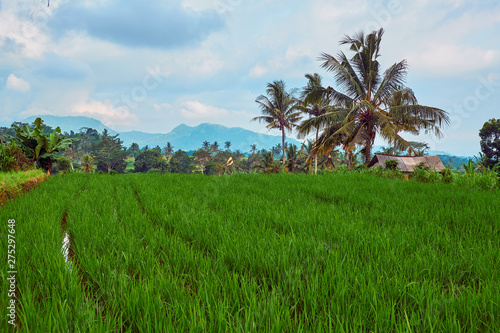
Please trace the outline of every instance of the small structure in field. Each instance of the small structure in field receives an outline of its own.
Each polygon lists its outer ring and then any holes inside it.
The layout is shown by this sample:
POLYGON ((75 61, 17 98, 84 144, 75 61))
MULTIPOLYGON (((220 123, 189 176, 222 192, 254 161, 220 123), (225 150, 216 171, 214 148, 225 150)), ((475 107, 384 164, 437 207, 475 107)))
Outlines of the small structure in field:
POLYGON ((385 154, 375 153, 375 156, 368 165, 368 168, 380 166, 385 167, 385 162, 388 160, 394 160, 398 162, 399 169, 403 172, 413 172, 414 167, 422 163, 430 167, 431 170, 438 172, 446 168, 445 167, 437 155, 431 156, 402 156, 385 154))

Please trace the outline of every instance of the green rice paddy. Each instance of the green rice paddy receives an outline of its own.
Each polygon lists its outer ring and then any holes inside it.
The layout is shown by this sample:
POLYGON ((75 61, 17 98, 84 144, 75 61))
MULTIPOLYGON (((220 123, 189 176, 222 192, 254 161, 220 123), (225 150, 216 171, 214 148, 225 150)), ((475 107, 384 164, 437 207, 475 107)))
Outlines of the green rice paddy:
MULTIPOLYGON (((5 205, 1 211, 0 237, 3 251, 7 251, 7 220, 16 219, 16 327, 19 332, 498 332, 500 328, 500 196, 498 191, 386 179, 364 174, 290 175, 260 175, 254 174, 214 177, 199 175, 152 174, 104 175, 70 174, 53 176, 35 190, 5 205), (70 243, 62 249, 65 237, 70 243)), ((7 315, 7 255, 2 255, 0 306, 7 315)), ((0 331, 14 331, 3 314, 0 331)))

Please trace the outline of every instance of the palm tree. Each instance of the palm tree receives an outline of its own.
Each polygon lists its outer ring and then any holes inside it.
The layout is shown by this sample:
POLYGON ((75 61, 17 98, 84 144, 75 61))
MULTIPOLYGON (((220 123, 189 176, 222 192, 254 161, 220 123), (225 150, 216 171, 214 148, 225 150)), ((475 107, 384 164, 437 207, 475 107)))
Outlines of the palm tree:
POLYGON ((297 122, 301 119, 300 114, 298 111, 298 104, 293 91, 289 92, 286 89, 285 82, 281 80, 268 83, 266 93, 267 96, 260 95, 256 100, 263 115, 253 118, 254 121, 264 122, 269 125, 265 126, 269 129, 279 129, 282 133, 282 166, 284 169, 286 163, 285 148, 286 131, 291 132, 297 122))
POLYGON ((417 131, 423 128, 427 130, 435 130, 443 124, 449 124, 448 113, 440 109, 419 105, 415 103, 402 103, 402 105, 391 105, 391 99, 402 90, 408 67, 405 59, 394 64, 382 75, 378 59, 380 55, 380 46, 384 30, 380 29, 365 36, 363 32, 356 34, 353 38, 346 36, 339 44, 348 45, 355 55, 349 59, 342 51, 336 57, 322 52, 320 58, 323 62, 322 67, 334 74, 339 90, 329 87, 323 92, 330 95, 333 103, 340 106, 325 116, 330 122, 339 127, 321 136, 318 140, 317 147, 324 146, 330 135, 334 137, 340 134, 348 135, 351 145, 361 144, 365 149, 365 160, 368 164, 371 159, 371 150, 377 133, 390 142, 398 146, 408 147, 409 143, 398 134, 402 130, 417 131))
MULTIPOLYGON (((302 91, 302 105, 300 106, 300 110, 309 116, 309 120, 323 115, 330 111, 331 111, 330 100, 328 94, 321 94, 325 89, 322 85, 322 77, 316 73, 314 74, 306 74, 305 77, 309 80, 307 86, 304 87, 302 91)), ((321 128, 321 124, 314 121, 303 120, 298 127, 299 138, 307 136, 311 131, 315 130, 315 137, 317 142, 319 136, 319 132, 321 128)), ((315 159, 315 174, 317 174, 318 160, 318 152, 316 151, 314 155, 315 159)))
POLYGON ((230 141, 226 141, 225 143, 225 147, 228 151, 229 150, 231 146, 231 142, 230 141))
POLYGON ((251 147, 252 156, 253 155, 256 153, 257 149, 257 148, 256 144, 253 144, 249 147, 251 147))
POLYGON ((163 153, 164 153, 166 158, 168 159, 173 153, 174 152, 174 148, 169 141, 166 145, 163 149, 163 153))
POLYGON ((292 173, 295 171, 297 163, 299 152, 298 147, 294 144, 288 144, 286 148, 286 152, 288 163, 288 171, 292 173))
POLYGON ((96 168, 95 166, 93 157, 88 154, 84 154, 81 160, 81 164, 84 168, 84 172, 86 173, 90 173, 96 168))
POLYGON ((216 140, 211 146, 210 148, 213 153, 216 154, 219 150, 219 146, 216 140))
POLYGON ((273 153, 269 151, 267 151, 261 155, 261 158, 259 164, 255 167, 258 169, 262 170, 266 173, 276 173, 279 169, 279 164, 275 161, 273 153))

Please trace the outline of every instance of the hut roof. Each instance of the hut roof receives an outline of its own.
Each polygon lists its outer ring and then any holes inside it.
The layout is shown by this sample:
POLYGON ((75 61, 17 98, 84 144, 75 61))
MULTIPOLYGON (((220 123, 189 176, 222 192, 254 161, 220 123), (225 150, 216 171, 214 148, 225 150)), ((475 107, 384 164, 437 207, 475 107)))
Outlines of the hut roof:
POLYGON ((388 160, 394 160, 398 162, 398 166, 402 172, 413 172, 414 167, 421 163, 425 163, 427 165, 432 169, 436 171, 440 171, 445 168, 443 164, 437 155, 431 156, 403 156, 375 153, 375 156, 368 165, 369 168, 379 166, 385 166, 385 162, 388 160))

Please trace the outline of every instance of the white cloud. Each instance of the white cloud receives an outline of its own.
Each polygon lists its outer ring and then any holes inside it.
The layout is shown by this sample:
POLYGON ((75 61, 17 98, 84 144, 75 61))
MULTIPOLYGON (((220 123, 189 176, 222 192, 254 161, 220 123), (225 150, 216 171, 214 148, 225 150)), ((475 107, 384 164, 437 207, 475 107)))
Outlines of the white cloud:
POLYGON ((9 89, 14 90, 25 93, 29 91, 30 89, 30 84, 26 81, 21 78, 16 77, 14 74, 10 74, 8 78, 7 77, 6 87, 9 89))
POLYGON ((130 126, 137 123, 138 119, 136 115, 130 112, 124 107, 117 107, 116 109, 108 99, 103 102, 91 99, 90 100, 77 102, 70 107, 71 112, 76 115, 92 117, 102 121, 106 125, 111 127, 116 126, 130 126))
POLYGON ((224 117, 228 115, 230 111, 201 103, 197 101, 189 101, 182 104, 181 114, 183 118, 194 119, 211 119, 224 117))
POLYGON ((265 67, 259 64, 258 64, 251 69, 249 75, 254 78, 258 78, 263 76, 268 72, 268 68, 265 67))

